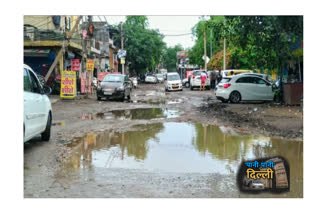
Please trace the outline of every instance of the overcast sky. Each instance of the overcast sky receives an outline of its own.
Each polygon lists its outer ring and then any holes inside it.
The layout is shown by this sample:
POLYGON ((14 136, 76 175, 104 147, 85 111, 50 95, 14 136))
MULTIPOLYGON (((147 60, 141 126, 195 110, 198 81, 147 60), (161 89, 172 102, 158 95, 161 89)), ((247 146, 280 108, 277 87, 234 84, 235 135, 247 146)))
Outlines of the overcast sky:
MULTIPOLYGON (((199 16, 147 16, 149 23, 149 28, 154 29, 159 29, 161 34, 169 35, 173 35, 191 33, 191 29, 199 20, 199 16)), ((192 39, 192 35, 184 35, 182 36, 165 36, 164 40, 167 44, 167 46, 173 46, 177 44, 181 44, 185 48, 193 47, 194 43, 192 39)), ((109 24, 117 24, 122 21, 125 21, 125 16, 100 16, 100 19, 104 21, 104 17, 106 18, 109 24)), ((99 17, 94 16, 94 21, 99 21, 99 17)))

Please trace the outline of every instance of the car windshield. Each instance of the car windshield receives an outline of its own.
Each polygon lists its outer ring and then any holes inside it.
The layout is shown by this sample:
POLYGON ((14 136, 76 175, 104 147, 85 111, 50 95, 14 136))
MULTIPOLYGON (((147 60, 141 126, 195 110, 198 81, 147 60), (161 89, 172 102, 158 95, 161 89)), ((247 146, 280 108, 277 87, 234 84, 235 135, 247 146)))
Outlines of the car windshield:
POLYGON ((104 77, 103 82, 123 82, 124 78, 122 75, 109 75, 111 74, 107 75, 104 77))
POLYGON ((180 77, 177 75, 168 75, 168 79, 169 81, 180 80, 180 77))
POLYGON ((157 74, 156 76, 160 78, 164 77, 163 76, 162 74, 157 74))

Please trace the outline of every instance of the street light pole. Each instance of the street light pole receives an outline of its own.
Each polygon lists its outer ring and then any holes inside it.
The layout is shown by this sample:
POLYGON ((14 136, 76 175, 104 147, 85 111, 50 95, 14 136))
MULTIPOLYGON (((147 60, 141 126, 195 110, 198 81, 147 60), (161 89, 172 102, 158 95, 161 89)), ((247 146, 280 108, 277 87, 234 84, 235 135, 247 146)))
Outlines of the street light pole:
MULTIPOLYGON (((225 33, 225 29, 224 32, 224 43, 223 58, 223 68, 225 71, 226 67, 226 42, 225 33)), ((224 26, 225 24, 225 19, 224 21, 224 26)))
POLYGON ((206 61, 207 56, 206 45, 206 24, 205 22, 204 31, 204 58, 205 66, 205 70, 207 70, 207 61, 206 63, 207 59, 206 61))
MULTIPOLYGON (((124 44, 123 29, 123 22, 121 22, 121 47, 122 51, 124 48, 124 44)), ((124 74, 124 63, 122 63, 122 74, 124 74)), ((121 58, 120 61, 121 63, 121 58)))

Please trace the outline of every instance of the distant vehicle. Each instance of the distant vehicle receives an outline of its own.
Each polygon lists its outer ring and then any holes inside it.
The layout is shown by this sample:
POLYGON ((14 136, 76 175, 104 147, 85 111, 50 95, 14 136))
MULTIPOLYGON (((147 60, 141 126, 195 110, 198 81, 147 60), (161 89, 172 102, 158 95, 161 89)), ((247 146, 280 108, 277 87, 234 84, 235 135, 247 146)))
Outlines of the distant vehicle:
POLYGON ((151 74, 150 74, 146 76, 145 81, 147 83, 158 83, 158 80, 156 76, 151 74))
POLYGON ((205 86, 206 89, 210 90, 210 79, 207 72, 204 70, 194 70, 192 74, 192 78, 190 78, 190 89, 193 90, 195 88, 200 88, 201 84, 201 73, 205 73, 207 77, 206 79, 205 86))
POLYGON ((227 70, 223 70, 221 71, 222 75, 222 77, 231 76, 232 71, 233 73, 233 75, 237 75, 243 73, 253 73, 253 71, 249 70, 245 70, 233 69, 229 69, 227 70))
POLYGON ((162 74, 156 74, 156 77, 159 83, 160 81, 160 83, 164 82, 164 75, 162 74))
POLYGON ((124 101, 126 97, 129 101, 130 100, 131 90, 131 84, 129 79, 127 75, 119 74, 109 74, 104 77, 104 78, 101 83, 101 85, 97 87, 97 100, 101 100, 101 98, 108 98, 106 99, 112 98, 119 99, 123 101, 124 101))
POLYGON ((179 90, 181 91, 183 90, 182 83, 182 82, 178 73, 174 72, 172 72, 167 74, 167 80, 165 82, 165 91, 175 91, 179 90))
POLYGON ((131 81, 134 88, 137 88, 138 82, 137 77, 131 77, 130 80, 131 81))
POLYGON ((272 83, 268 81, 254 75, 247 74, 245 75, 239 75, 224 77, 221 81, 216 88, 215 93, 216 97, 223 102, 239 103, 241 101, 272 101, 274 96, 273 91, 272 83))
POLYGON ((35 72, 28 66, 25 64, 23 69, 24 75, 24 114, 23 121, 24 143, 31 139, 37 135, 41 134, 41 139, 44 141, 50 141, 52 118, 52 110, 51 103, 47 95, 51 94, 51 88, 48 87, 41 84, 35 72))
POLYGON ((252 190, 264 190, 264 187, 265 189, 263 182, 262 184, 261 180, 257 179, 250 179, 244 178, 243 183, 244 186, 252 190))
POLYGON ((189 88, 187 87, 191 87, 190 86, 188 78, 184 78, 182 81, 183 86, 189 88))

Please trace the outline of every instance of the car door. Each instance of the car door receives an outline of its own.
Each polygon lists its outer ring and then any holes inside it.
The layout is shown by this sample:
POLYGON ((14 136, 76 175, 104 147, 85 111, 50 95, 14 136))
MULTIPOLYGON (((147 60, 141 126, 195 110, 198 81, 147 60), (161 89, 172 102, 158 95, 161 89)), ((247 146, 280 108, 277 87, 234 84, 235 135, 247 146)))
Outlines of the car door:
POLYGON ((32 92, 31 83, 28 70, 25 67, 24 70, 24 135, 25 139, 29 139, 32 135, 33 132, 35 132, 35 127, 36 123, 35 122, 33 118, 32 120, 32 116, 35 112, 35 110, 32 105, 34 97, 32 92))
POLYGON ((242 100, 252 100, 254 96, 254 78, 252 77, 240 77, 240 78, 236 80, 236 85, 235 90, 238 90, 240 92, 242 100))
POLYGON ((272 85, 268 83, 264 80, 262 78, 256 77, 255 78, 255 87, 256 95, 255 99, 258 100, 271 100, 273 99, 272 86, 272 85))
POLYGON ((41 133, 45 128, 47 121, 47 117, 46 117, 48 112, 46 112, 46 101, 42 92, 42 87, 39 82, 34 72, 28 69, 27 70, 29 74, 29 75, 31 86, 31 92, 28 92, 30 97, 31 97, 31 102, 30 103, 32 107, 32 114, 29 114, 29 120, 32 124, 34 134, 35 133, 41 133))

